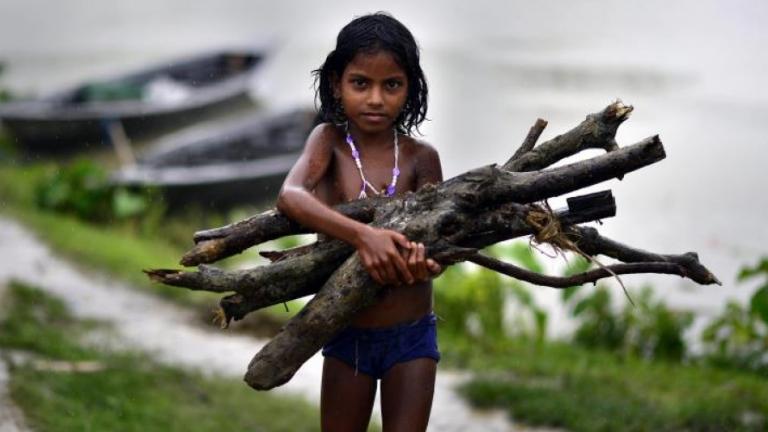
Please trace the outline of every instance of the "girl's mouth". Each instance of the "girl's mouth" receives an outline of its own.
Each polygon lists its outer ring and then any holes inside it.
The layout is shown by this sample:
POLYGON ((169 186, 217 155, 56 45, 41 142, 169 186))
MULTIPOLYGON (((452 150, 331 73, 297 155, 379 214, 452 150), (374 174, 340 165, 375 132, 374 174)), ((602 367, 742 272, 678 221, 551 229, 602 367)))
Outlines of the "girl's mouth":
POLYGON ((387 119, 386 115, 382 113, 363 113, 362 115, 366 120, 374 122, 381 122, 387 119))

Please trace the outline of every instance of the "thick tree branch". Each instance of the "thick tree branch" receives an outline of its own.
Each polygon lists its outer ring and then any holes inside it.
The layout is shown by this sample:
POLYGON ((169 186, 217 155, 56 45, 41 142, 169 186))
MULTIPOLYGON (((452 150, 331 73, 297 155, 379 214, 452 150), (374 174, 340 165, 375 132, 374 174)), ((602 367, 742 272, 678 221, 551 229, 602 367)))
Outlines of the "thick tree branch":
MULTIPOLYGON (((196 232, 194 236, 195 247, 184 254, 180 263, 185 266, 193 266, 205 263, 210 263, 237 254, 250 247, 267 241, 295 234, 309 233, 307 229, 292 221, 278 211, 273 209, 232 224, 223 227, 196 232)), ((374 197, 369 199, 353 201, 336 206, 335 210, 348 217, 366 223, 373 220, 377 206, 381 204, 382 198, 374 197)))
POLYGON ((543 169, 567 157, 591 148, 600 148, 610 152, 618 149, 615 139, 616 130, 629 116, 634 108, 617 101, 607 107, 601 112, 588 115, 581 124, 567 132, 554 138, 523 154, 518 158, 513 158, 503 166, 503 170, 516 172, 525 171, 534 171, 543 169))
POLYGON ((232 271, 224 271, 208 265, 200 265, 198 271, 188 272, 187 271, 162 269, 145 271, 154 281, 195 290, 203 290, 215 292, 236 292, 258 298, 266 306, 286 301, 286 295, 289 299, 303 296, 306 287, 320 287, 330 275, 355 249, 337 239, 314 244, 311 251, 292 259, 288 259, 252 269, 232 271))
POLYGON ((474 191, 477 203, 490 205, 512 199, 519 203, 527 203, 542 200, 574 191, 615 178, 662 160, 666 156, 661 142, 658 136, 652 136, 640 142, 600 156, 559 167, 533 173, 521 172, 523 173, 502 171, 492 166, 485 167, 485 181, 477 179, 482 173, 482 169, 472 172, 469 181, 474 180, 477 186, 474 191))
POLYGON ((293 376, 300 366, 316 352, 323 345, 348 324, 359 310, 375 302, 382 287, 372 280, 359 261, 357 254, 353 254, 345 263, 340 266, 318 292, 300 312, 286 324, 280 332, 256 354, 250 363, 244 379, 253 388, 259 390, 267 390, 285 383, 293 376))

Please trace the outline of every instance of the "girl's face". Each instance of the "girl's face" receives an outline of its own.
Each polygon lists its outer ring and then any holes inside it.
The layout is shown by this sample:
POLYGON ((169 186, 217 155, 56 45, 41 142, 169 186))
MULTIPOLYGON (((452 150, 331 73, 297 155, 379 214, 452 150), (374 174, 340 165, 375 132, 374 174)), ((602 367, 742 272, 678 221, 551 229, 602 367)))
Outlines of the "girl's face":
POLYGON ((397 63, 392 55, 388 52, 380 50, 373 53, 358 53, 346 67, 341 77, 334 84, 334 97, 340 99, 350 126, 363 133, 377 133, 391 130, 394 123, 401 112, 406 101, 408 92, 408 81, 406 73, 397 63))

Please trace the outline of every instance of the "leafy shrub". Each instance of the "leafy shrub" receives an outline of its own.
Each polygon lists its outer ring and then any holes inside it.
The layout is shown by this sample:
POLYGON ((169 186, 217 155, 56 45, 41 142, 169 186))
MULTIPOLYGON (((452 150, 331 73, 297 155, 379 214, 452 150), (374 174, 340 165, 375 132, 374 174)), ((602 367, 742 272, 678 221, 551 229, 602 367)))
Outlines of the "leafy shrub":
MULTIPOLYGON (((458 265, 448 268, 435 283, 435 311, 441 318, 441 334, 447 334, 453 337, 470 341, 481 339, 489 341, 513 336, 543 339, 546 333, 547 315, 544 310, 536 305, 533 297, 524 285, 515 280, 486 269, 473 269, 469 266, 458 265), (507 306, 511 303, 517 307, 515 315, 507 316, 507 306)), ((489 255, 516 263, 531 270, 541 271, 541 266, 526 243, 517 243, 497 245, 484 251, 489 255)))
POLYGON ((693 313, 670 310, 661 300, 655 300, 651 287, 644 287, 637 295, 633 296, 636 305, 627 304, 621 311, 613 309, 611 293, 605 286, 599 286, 592 294, 578 300, 573 308, 573 315, 580 318, 581 322, 574 335, 574 341, 578 344, 592 348, 602 348, 612 351, 640 356, 644 358, 662 358, 680 361, 686 355, 686 345, 683 335, 685 331, 693 322, 693 313))
POLYGON ((671 310, 660 300, 653 299, 653 290, 646 285, 635 299, 636 307, 629 305, 625 306, 622 317, 627 332, 625 340, 625 349, 644 358, 663 358, 673 360, 682 360, 686 353, 686 343, 683 335, 693 322, 693 314, 687 311, 683 312, 671 310))
POLYGON ((135 192, 122 187, 116 187, 109 182, 106 171, 92 161, 83 159, 57 170, 47 177, 37 185, 35 194, 38 207, 43 209, 72 214, 81 219, 93 222, 104 222, 114 219, 125 219, 149 213, 150 203, 160 201, 155 200, 157 193, 149 190, 135 192))
POLYGON ((758 264, 753 267, 743 268, 737 278, 742 281, 762 276, 765 279, 762 284, 753 295, 750 301, 750 313, 754 315, 756 319, 760 321, 764 324, 768 325, 768 258, 763 258, 758 264))
POLYGON ((600 286, 590 295, 578 301, 573 309, 573 315, 581 320, 580 324, 574 334, 574 341, 578 344, 591 348, 598 347, 618 351, 622 350, 627 330, 620 314, 613 311, 611 300, 611 295, 607 288, 600 286))
POLYGON ((749 303, 749 307, 744 307, 735 302, 729 302, 722 314, 706 327, 702 334, 702 339, 708 359, 716 364, 752 370, 768 374, 768 258, 764 258, 753 267, 747 267, 742 269, 739 275, 741 281, 761 276, 765 278, 763 283, 752 296, 749 303))
POLYGON ((442 320, 440 324, 442 332, 447 332, 458 337, 498 337, 502 331, 504 295, 504 288, 500 276, 494 272, 482 270, 473 271, 464 266, 453 266, 445 271, 436 283, 435 296, 435 310, 442 320))

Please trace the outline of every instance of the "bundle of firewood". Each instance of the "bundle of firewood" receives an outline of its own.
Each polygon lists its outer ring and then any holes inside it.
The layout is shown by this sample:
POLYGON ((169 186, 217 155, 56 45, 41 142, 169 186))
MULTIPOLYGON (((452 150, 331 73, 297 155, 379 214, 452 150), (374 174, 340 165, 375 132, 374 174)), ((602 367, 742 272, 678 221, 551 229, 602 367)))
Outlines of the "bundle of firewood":
MULTIPOLYGON (((536 141, 546 125, 546 121, 538 120, 520 147, 505 164, 480 167, 435 185, 428 185, 399 198, 370 198, 339 205, 334 208, 348 217, 379 227, 395 230, 427 246, 427 255, 445 266, 466 260, 519 279, 543 286, 566 287, 630 273, 653 273, 676 274, 702 284, 720 283, 710 271, 699 263, 697 254, 664 255, 638 250, 601 236, 596 229, 577 225, 615 215, 615 206, 610 191, 569 199, 567 209, 551 210, 545 200, 624 175, 663 159, 665 155, 659 136, 653 136, 620 149, 615 140, 616 129, 632 113, 633 107, 615 102, 569 131, 537 146, 536 141), (481 249, 505 240, 530 235, 534 241, 549 243, 558 250, 570 250, 590 258, 602 254, 621 262, 568 277, 557 277, 538 274, 482 254, 481 249), (592 148, 605 149, 605 154, 559 167, 546 169, 564 158, 592 148)), ((352 247, 338 240, 330 239, 284 251, 262 252, 272 263, 241 271, 225 271, 206 265, 267 241, 308 231, 274 209, 227 226, 194 233, 195 247, 183 256, 181 265, 198 267, 197 271, 146 270, 152 280, 189 289, 228 293, 221 301, 221 319, 225 326, 232 320, 242 319, 249 312, 311 294, 316 294, 252 360, 244 380, 255 389, 269 389, 287 382, 304 362, 350 322, 358 311, 375 302, 382 287, 375 283, 364 269, 352 247)))

